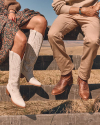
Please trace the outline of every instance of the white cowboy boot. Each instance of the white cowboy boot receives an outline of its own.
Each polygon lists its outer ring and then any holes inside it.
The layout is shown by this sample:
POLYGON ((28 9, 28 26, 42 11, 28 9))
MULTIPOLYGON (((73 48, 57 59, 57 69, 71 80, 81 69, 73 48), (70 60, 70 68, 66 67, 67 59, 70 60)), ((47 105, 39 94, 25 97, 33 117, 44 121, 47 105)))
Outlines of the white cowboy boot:
POLYGON ((7 94, 11 96, 11 99, 14 104, 20 107, 25 108, 25 103, 20 93, 19 88, 19 82, 21 71, 22 62, 20 56, 16 53, 12 51, 9 51, 9 78, 6 90, 7 94))
POLYGON ((43 35, 40 33, 34 30, 30 30, 30 33, 26 49, 25 54, 23 65, 22 69, 22 73, 25 77, 27 81, 31 84, 35 86, 39 86, 40 88, 41 84, 38 80, 35 79, 33 75, 33 71, 34 65, 36 61, 41 47, 43 39, 43 35))

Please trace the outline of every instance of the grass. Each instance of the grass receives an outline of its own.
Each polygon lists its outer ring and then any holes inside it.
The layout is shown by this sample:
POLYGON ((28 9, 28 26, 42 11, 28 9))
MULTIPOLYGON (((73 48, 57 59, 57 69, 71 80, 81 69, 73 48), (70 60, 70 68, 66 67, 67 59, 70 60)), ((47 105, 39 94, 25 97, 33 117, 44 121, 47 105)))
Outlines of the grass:
MULTIPOLYGON (((0 116, 3 115, 25 115, 42 114, 49 114, 66 113, 82 113, 86 112, 90 113, 99 112, 100 110, 100 100, 98 97, 95 99, 91 99, 87 101, 79 100, 56 100, 50 101, 52 100, 44 101, 27 101, 26 104, 26 108, 20 108, 16 106, 11 102, 0 102, 0 116)), ((33 72, 36 79, 40 81, 43 85, 54 85, 59 81, 60 77, 60 71, 56 70, 49 70, 45 71, 41 70, 43 71, 35 71, 33 72)), ((89 80, 89 83, 91 83, 95 84, 100 83, 100 70, 92 70, 91 72, 91 76, 89 80)), ((66 48, 66 52, 70 55, 81 55, 82 53, 82 46, 77 46, 79 47, 68 47, 66 48)), ((8 71, 0 71, 0 85, 5 85, 8 83, 8 79, 9 73, 8 71)), ((52 55, 52 51, 50 47, 42 47, 40 53, 40 55, 52 55)), ((73 83, 76 84, 77 84, 78 71, 77 70, 73 70, 73 83)), ((20 84, 23 85, 28 85, 25 78, 21 78, 23 79, 20 79, 20 84)), ((100 50, 99 48, 98 54, 100 55, 100 50)))
MULTIPOLYGON (((91 99, 87 101, 79 100, 63 100, 49 101, 51 100, 45 101, 27 101, 26 104, 26 108, 24 109, 18 107, 12 104, 12 102, 0 102, 0 115, 24 115, 41 114, 48 114, 65 113, 79 113, 90 112, 94 113, 95 112, 99 112, 100 110, 100 100, 98 97, 95 99, 91 99)), ((34 71, 34 75, 36 79, 37 79, 44 85, 54 85, 59 81, 60 77, 60 71, 56 70, 50 70, 46 71, 41 70, 43 71, 34 71)), ((95 84, 100 83, 100 70, 92 70, 91 72, 91 76, 89 80, 89 83, 91 83, 95 84)), ((6 85, 8 81, 9 72, 7 71, 0 71, 0 85, 6 85)), ((73 70, 74 85, 75 84, 77 84, 78 71, 77 70, 73 70)), ((21 85, 26 85, 28 84, 25 79, 26 78, 21 78, 20 81, 21 85)))
MULTIPOLYGON (((58 80, 59 82, 60 76, 60 71, 58 70, 40 70, 42 71, 38 70, 40 71, 34 71, 33 73, 35 78, 41 82, 43 86, 44 85, 53 85, 57 84, 58 80)), ((89 83, 93 84, 100 83, 100 70, 92 70, 91 73, 90 80, 89 78, 89 83)), ((8 83, 8 79, 9 73, 8 71, 0 71, 0 85, 6 85, 8 83)), ((73 84, 77 84, 78 70, 73 70, 73 84)), ((28 84, 25 78, 21 78, 23 79, 20 79, 20 84, 23 85, 28 85, 28 84)))
POLYGON ((3 115, 3 116, 6 115, 31 115, 35 114, 33 115, 40 114, 51 114, 68 113, 91 113, 98 112, 100 107, 100 99, 91 99, 87 101, 79 100, 66 100, 68 101, 64 100, 48 101, 30 101, 26 102, 26 108, 20 108, 16 106, 10 102, 1 102, 0 105, 0 116, 3 115))

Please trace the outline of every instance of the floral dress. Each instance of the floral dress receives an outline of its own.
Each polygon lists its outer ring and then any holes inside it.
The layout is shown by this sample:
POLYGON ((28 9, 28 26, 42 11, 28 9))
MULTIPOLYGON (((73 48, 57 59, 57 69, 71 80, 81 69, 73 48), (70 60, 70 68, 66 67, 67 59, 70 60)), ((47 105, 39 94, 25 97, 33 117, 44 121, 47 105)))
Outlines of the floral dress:
POLYGON ((9 50, 12 48, 14 40, 14 38, 18 30, 21 29, 21 25, 22 26, 27 22, 34 16, 39 15, 37 14, 42 15, 38 12, 33 11, 35 10, 24 9, 23 11, 19 11, 16 13, 17 23, 13 22, 12 20, 8 19, 8 11, 5 7, 4 4, 4 0, 0 0, 0 64, 1 64, 5 61, 9 54, 9 50))

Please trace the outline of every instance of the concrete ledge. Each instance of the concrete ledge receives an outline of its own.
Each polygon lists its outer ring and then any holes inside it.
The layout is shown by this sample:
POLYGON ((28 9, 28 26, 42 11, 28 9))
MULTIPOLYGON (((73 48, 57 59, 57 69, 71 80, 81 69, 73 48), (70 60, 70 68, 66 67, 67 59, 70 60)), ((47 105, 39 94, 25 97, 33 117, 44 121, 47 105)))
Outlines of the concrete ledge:
POLYGON ((25 115, 8 116, 0 116, 0 125, 100 125, 100 113, 72 113, 74 114, 68 113, 70 114, 49 114, 33 115, 29 115, 23 116, 25 115))
MULTIPOLYGON (((82 31, 80 27, 77 27, 70 32, 64 36, 64 40, 83 40, 83 38, 84 36, 82 31)), ((48 32, 50 28, 50 26, 46 27, 45 33, 44 40, 48 40, 48 32)), ((30 31, 30 30, 25 29, 23 30, 22 30, 25 34, 27 37, 28 38, 30 31)))
MULTIPOLYGON (((39 56, 36 63, 34 67, 34 70, 58 70, 59 69, 57 65, 55 60, 54 60, 53 56, 39 56)), ((73 63, 75 68, 73 69, 77 70, 79 68, 81 59, 81 55, 70 55, 70 57, 73 63)), ((100 55, 96 55, 98 56, 94 59, 94 61, 92 69, 100 69, 100 55)), ((9 70, 9 66, 8 59, 1 65, 0 66, 0 70, 2 71, 9 70)))
MULTIPOLYGON (((65 92, 61 94, 56 96, 52 95, 51 94, 52 88, 53 90, 54 85, 44 85, 41 87, 37 87, 30 85, 22 85, 20 88, 21 93, 25 101, 43 100, 61 100, 65 99, 63 100, 71 99, 69 100, 76 99, 80 99, 79 95, 78 94, 78 85, 72 85, 71 87, 67 87, 65 92)), ((90 97, 91 99, 95 99, 98 96, 100 96, 100 84, 89 84, 90 92, 91 92, 90 97)), ((5 102, 11 101, 9 97, 6 93, 6 86, 0 86, 0 101, 7 101, 5 102)))

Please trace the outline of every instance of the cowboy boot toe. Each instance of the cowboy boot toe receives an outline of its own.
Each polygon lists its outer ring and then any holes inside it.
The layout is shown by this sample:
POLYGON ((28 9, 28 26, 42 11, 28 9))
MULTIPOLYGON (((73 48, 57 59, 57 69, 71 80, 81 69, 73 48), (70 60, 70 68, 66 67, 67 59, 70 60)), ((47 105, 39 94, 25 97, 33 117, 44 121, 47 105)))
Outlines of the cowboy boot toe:
POLYGON ((62 93, 66 90, 66 87, 72 85, 73 81, 72 72, 70 72, 70 73, 64 76, 61 76, 60 81, 58 83, 53 89, 51 93, 53 95, 58 95, 62 93))

